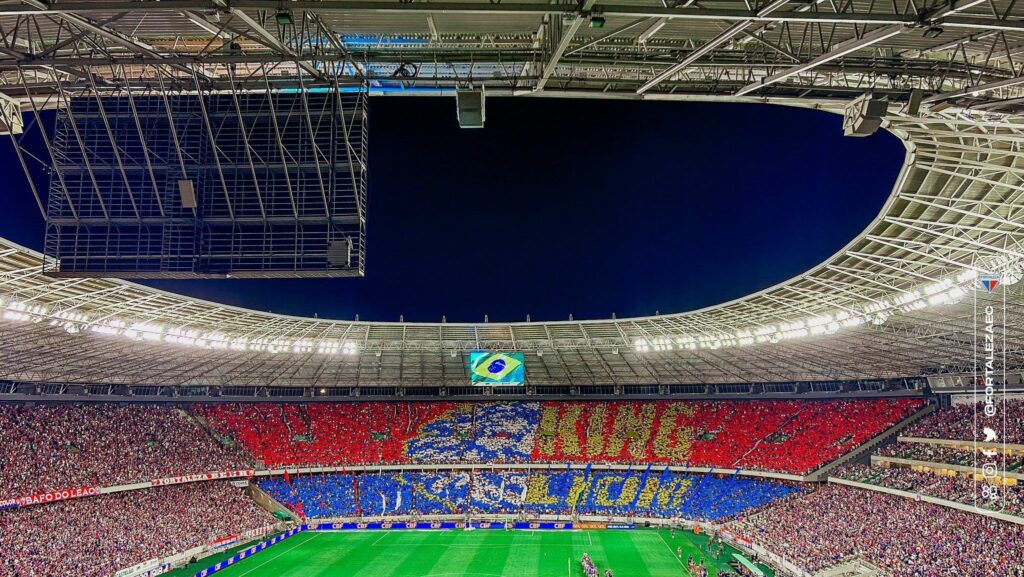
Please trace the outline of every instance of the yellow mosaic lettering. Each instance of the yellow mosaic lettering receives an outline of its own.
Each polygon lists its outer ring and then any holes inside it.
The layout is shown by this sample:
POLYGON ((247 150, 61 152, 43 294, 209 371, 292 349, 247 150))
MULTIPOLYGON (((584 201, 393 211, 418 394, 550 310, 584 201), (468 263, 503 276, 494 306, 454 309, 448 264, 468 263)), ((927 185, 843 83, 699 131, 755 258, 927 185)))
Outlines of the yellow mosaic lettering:
POLYGON ((663 412, 660 418, 658 429, 654 440, 653 451, 656 457, 674 462, 684 462, 688 459, 692 438, 692 429, 678 426, 679 416, 692 415, 692 407, 681 403, 671 403, 663 412))
POLYGON ((595 489, 596 493, 595 502, 601 506, 620 506, 631 504, 636 496, 639 485, 639 479, 635 476, 625 478, 619 475, 603 477, 597 481, 595 489), (614 498, 611 495, 611 490, 621 484, 619 495, 614 498))
POLYGON ((537 445, 542 455, 553 455, 554 453, 556 440, 555 435, 557 421, 558 423, 559 405, 544 404, 542 408, 537 434, 537 445))
POLYGON ((606 418, 606 406, 603 402, 594 406, 589 415, 587 430, 587 455, 596 457, 601 455, 605 444, 605 437, 604 433, 606 418))
POLYGON ((581 449, 579 437, 576 426, 584 408, 578 404, 571 404, 566 407, 558 423, 558 437, 561 442, 562 453, 566 455, 570 455, 574 456, 581 455, 581 449))
POLYGON ((550 494, 550 484, 554 477, 546 474, 530 475, 527 481, 527 492, 525 502, 526 504, 551 505, 559 503, 558 497, 550 494))

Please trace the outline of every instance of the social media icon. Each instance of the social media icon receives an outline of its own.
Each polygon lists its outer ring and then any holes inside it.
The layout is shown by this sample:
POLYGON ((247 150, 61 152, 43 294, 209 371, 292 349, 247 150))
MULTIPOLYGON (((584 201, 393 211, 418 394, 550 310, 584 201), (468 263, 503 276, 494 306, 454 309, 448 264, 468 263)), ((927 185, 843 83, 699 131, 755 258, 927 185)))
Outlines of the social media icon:
POLYGON ((985 437, 985 442, 994 442, 998 439, 998 435, 993 429, 989 427, 985 427, 983 430, 985 437))

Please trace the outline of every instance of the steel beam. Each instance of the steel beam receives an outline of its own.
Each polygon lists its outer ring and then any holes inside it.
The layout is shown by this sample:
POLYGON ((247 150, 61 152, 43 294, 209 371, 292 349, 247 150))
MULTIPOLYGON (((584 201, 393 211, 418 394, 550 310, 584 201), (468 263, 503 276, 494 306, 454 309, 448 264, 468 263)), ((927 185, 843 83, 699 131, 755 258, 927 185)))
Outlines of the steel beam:
MULTIPOLYGON (((729 42, 743 32, 755 19, 742 19, 715 37, 700 46, 676 64, 669 67, 637 89, 637 94, 643 94, 674 75, 684 70, 699 59, 708 54, 716 48, 729 42)), ((774 0, 756 12, 757 17, 763 17, 770 14, 786 4, 789 0, 774 0)))
POLYGON ((293 60, 301 68, 316 78, 323 80, 325 78, 322 72, 307 62, 300 59, 296 53, 254 19, 238 8, 232 7, 230 10, 232 17, 241 20, 256 36, 258 41, 293 60))
POLYGON ((861 37, 840 43, 832 49, 807 62, 797 65, 775 73, 757 82, 752 83, 745 86, 735 93, 736 96, 742 96, 779 82, 791 77, 808 71, 827 63, 896 36, 906 29, 901 25, 892 25, 877 29, 861 37))

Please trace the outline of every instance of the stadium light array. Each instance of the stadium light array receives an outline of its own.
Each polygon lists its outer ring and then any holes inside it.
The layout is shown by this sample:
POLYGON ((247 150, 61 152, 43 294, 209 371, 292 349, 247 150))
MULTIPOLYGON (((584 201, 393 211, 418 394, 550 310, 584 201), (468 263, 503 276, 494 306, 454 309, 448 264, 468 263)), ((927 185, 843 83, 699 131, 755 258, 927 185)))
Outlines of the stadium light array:
POLYGON ((31 304, 0 298, 0 318, 10 321, 23 322, 40 322, 47 319, 51 326, 60 327, 70 334, 77 334, 86 331, 102 335, 117 336, 134 341, 159 342, 205 349, 279 353, 319 354, 328 355, 354 355, 358 353, 358 345, 353 341, 325 339, 321 340, 281 338, 262 338, 256 339, 232 336, 218 331, 204 331, 192 328, 167 326, 159 323, 143 322, 132 322, 114 318, 94 320, 84 313, 78 311, 62 310, 54 311, 42 304, 31 304))
MULTIPOLYGON (((978 270, 969 268, 954 276, 920 287, 904 291, 894 297, 876 299, 857 310, 851 308, 773 325, 741 329, 733 333, 690 335, 665 335, 649 338, 635 338, 632 342, 634 351, 640 353, 703 349, 712 350, 727 347, 780 342, 784 340, 829 334, 866 324, 882 325, 895 314, 917 311, 928 307, 958 303, 969 294, 980 275, 978 270)), ((54 310, 44 304, 23 302, 12 298, 0 296, 0 319, 16 322, 41 322, 45 320, 52 326, 60 327, 70 334, 87 332, 145 342, 161 343, 205 349, 250 352, 338 355, 357 355, 360 349, 355 341, 331 339, 296 339, 285 337, 252 338, 193 328, 169 326, 161 323, 136 321, 106 317, 94 318, 80 310, 54 310)), ((1024 263, 1020 259, 1004 258, 988 268, 1001 271, 1001 286, 1011 286, 1024 278, 1024 263)))
MULTIPOLYGON (((916 289, 909 290, 889 299, 879 299, 858 310, 841 310, 834 313, 767 326, 739 330, 734 334, 703 335, 697 336, 659 337, 651 339, 636 338, 633 343, 635 352, 643 352, 672 350, 671 342, 677 343, 679 349, 703 349, 714 350, 726 346, 774 343, 790 339, 833 334, 845 328, 852 328, 866 324, 881 325, 888 321, 895 313, 917 311, 927 307, 958 303, 967 295, 980 274, 977 269, 966 269, 957 275, 916 289)), ((996 270, 1003 270, 1001 284, 1008 286, 1020 281, 1024 274, 1024 269, 1018 261, 1005 261, 998 263, 996 270)))

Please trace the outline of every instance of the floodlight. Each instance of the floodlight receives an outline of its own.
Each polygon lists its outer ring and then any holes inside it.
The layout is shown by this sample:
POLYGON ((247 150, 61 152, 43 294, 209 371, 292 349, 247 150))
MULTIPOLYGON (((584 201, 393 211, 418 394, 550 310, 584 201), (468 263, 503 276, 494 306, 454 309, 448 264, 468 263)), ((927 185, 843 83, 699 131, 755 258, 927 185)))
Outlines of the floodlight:
POLYGON ((957 281, 961 283, 969 282, 975 280, 978 276, 978 271, 974 269, 966 269, 957 276, 957 281))

